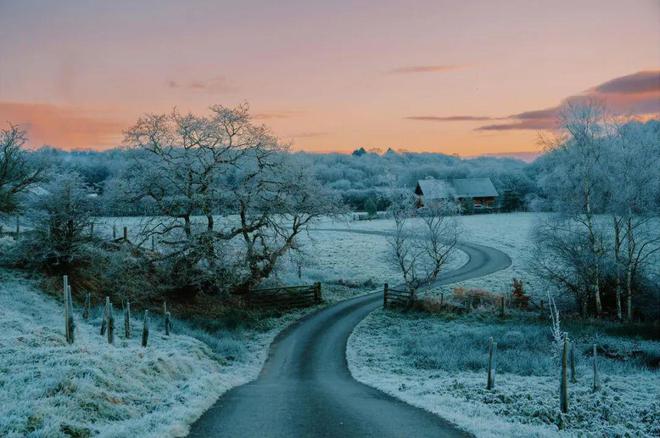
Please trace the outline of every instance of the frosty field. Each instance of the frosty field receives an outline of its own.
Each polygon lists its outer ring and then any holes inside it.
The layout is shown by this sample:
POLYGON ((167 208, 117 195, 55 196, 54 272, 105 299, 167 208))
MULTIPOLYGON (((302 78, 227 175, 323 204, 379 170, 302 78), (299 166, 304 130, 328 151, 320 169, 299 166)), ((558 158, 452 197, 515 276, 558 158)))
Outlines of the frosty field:
POLYGON ((615 360, 600 358, 602 388, 597 393, 592 391, 590 346, 595 342, 613 351, 626 353, 638 349, 651 357, 660 357, 660 342, 626 339, 588 331, 569 325, 569 334, 577 343, 577 363, 578 383, 570 385, 570 409, 567 415, 559 414, 559 358, 553 354, 549 325, 544 321, 529 319, 512 319, 503 322, 489 314, 473 315, 457 318, 377 310, 360 323, 349 339, 347 357, 352 375, 358 380, 412 404, 435 413, 480 437, 581 436, 657 436, 660 431, 660 388, 657 369, 649 369, 644 360, 615 360), (498 342, 496 388, 492 391, 485 390, 488 339, 491 335, 498 342))
MULTIPOLYGON (((115 345, 110 345, 98 334, 100 315, 85 323, 76 311, 76 342, 67 346, 63 334, 63 315, 60 303, 41 292, 37 282, 3 270, 0 274, 0 414, 0 435, 9 437, 40 436, 165 437, 186 435, 189 425, 229 389, 254 379, 260 371, 273 338, 286 325, 300 316, 302 312, 295 312, 272 323, 272 328, 265 331, 243 330, 239 332, 210 335, 175 320, 173 336, 164 337, 159 318, 153 318, 148 348, 140 347, 141 320, 135 318, 133 339, 123 339, 122 327, 116 327, 115 345)), ((121 312, 116 312, 117 324, 122 320, 121 312)))

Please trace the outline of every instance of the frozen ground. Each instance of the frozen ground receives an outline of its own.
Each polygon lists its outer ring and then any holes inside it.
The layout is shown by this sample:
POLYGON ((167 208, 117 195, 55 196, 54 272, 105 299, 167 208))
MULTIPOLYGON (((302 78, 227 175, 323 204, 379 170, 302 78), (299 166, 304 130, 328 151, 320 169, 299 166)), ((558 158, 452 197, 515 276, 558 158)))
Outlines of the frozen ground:
MULTIPOLYGON (((445 286, 442 291, 450 290, 456 287, 479 288, 494 292, 509 292, 511 288, 512 278, 523 279, 528 294, 539 299, 544 299, 546 295, 544 288, 529 272, 530 233, 535 223, 545 215, 538 213, 512 213, 508 214, 497 214, 462 216, 457 217, 461 231, 461 239, 469 242, 486 245, 503 251, 511 257, 513 263, 509 268, 487 276, 445 286)), ((393 221, 388 219, 378 219, 380 220, 347 222, 340 221, 333 223, 328 221, 322 225, 328 227, 358 230, 380 231, 391 232, 394 227, 393 221)), ((381 241, 386 241, 386 237, 380 237, 381 241)), ((421 226, 419 220, 416 225, 421 226)), ((414 219, 410 222, 415 224, 414 219)))
POLYGON ((577 361, 578 383, 570 385, 570 410, 568 415, 559 415, 559 371, 558 358, 553 356, 547 323, 511 320, 499 323, 471 315, 468 320, 389 312, 378 310, 360 323, 349 339, 347 357, 351 372, 356 379, 414 405, 438 414, 480 437, 585 436, 660 436, 660 373, 646 368, 641 360, 616 361, 600 357, 602 389, 594 393, 591 388, 592 375, 589 348, 592 342, 620 352, 639 350, 656 357, 660 356, 660 342, 631 340, 568 329, 577 342, 577 361), (487 338, 492 335, 498 343, 496 387, 494 391, 486 391, 487 338))
MULTIPOLYGON (((286 324, 300 316, 300 311, 272 323, 273 328, 265 332, 247 331, 222 337, 210 336, 175 322, 174 332, 191 334, 209 343, 213 348, 193 337, 177 334, 166 338, 155 319, 152 324, 149 346, 145 349, 139 345, 140 320, 132 321, 137 333, 129 340, 124 339, 121 327, 117 328, 115 345, 109 345, 99 334, 97 320, 87 324, 76 314, 76 341, 71 347, 65 343, 63 332, 63 316, 60 303, 40 292, 35 282, 0 269, 0 412, 0 436, 16 437, 31 436, 86 436, 93 435, 119 437, 145 436, 161 437, 186 435, 190 424, 202 414, 226 390, 255 379, 261 369, 272 339, 286 324)), ((122 318, 121 312, 116 312, 117 326, 122 318)))

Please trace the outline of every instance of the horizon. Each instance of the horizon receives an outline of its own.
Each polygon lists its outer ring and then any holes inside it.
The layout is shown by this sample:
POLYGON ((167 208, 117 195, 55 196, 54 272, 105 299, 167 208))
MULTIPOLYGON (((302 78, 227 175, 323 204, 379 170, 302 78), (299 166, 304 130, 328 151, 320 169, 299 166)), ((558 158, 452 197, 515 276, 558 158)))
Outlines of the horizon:
POLYGON ((28 129, 32 147, 46 145, 67 150, 98 150, 121 146, 123 133, 143 113, 164 113, 174 108, 206 115, 208 106, 217 103, 230 106, 249 101, 254 119, 269 126, 276 135, 295 150, 317 153, 348 153, 360 147, 438 153, 469 158, 477 156, 531 156, 542 153, 538 133, 552 132, 559 107, 569 100, 591 98, 602 100, 614 114, 645 119, 660 119, 660 2, 640 1, 634 9, 615 1, 552 2, 548 4, 471 2, 466 3, 421 1, 407 6, 392 2, 316 4, 292 1, 277 6, 257 1, 239 4, 155 2, 96 4, 71 1, 44 4, 28 1, 17 3, 0 0, 0 121, 21 124, 28 129))

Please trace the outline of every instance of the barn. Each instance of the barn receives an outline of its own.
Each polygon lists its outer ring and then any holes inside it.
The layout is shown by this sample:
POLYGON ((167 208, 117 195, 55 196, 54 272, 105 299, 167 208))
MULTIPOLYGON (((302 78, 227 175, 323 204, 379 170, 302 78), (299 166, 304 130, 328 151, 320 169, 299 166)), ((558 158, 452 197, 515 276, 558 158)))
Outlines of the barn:
POLYGON ((429 207, 438 206, 451 201, 457 202, 464 206, 468 205, 476 210, 490 210, 496 207, 498 193, 493 184, 490 178, 435 179, 430 178, 417 181, 415 192, 417 196, 417 205, 420 207, 427 206, 429 207))

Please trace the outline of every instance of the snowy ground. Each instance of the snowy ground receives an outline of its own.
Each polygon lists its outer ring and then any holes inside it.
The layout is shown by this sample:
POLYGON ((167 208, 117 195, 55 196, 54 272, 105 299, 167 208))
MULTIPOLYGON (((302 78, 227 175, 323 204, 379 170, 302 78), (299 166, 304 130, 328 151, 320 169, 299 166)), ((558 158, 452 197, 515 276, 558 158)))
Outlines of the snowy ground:
POLYGON ((600 358, 602 389, 592 393, 591 383, 592 375, 589 348, 593 341, 619 351, 641 350, 660 357, 660 342, 633 340, 569 330, 577 343, 577 363, 578 383, 570 385, 570 412, 566 415, 559 414, 559 359, 553 356, 549 328, 545 322, 510 320, 504 322, 492 321, 488 315, 472 315, 458 319, 398 313, 378 310, 360 323, 349 339, 347 350, 349 368, 356 379, 414 405, 438 414, 480 437, 582 436, 660 436, 660 372, 646 369, 640 360, 618 361, 600 358), (492 335, 498 343, 496 387, 494 391, 486 391, 487 338, 492 335))
MULTIPOLYGON (((523 279, 527 293, 532 297, 545 298, 546 292, 540 283, 529 274, 529 251, 531 243, 530 234, 534 224, 545 215, 537 213, 512 213, 510 214, 497 214, 462 216, 457 217, 461 232, 460 238, 471 243, 483 244, 501 250, 510 256, 512 260, 512 264, 509 268, 487 276, 453 284, 432 292, 447 291, 457 287, 478 288, 500 293, 510 291, 513 278, 523 279)), ((387 219, 347 222, 342 221, 322 223, 323 227, 330 228, 343 228, 355 230, 361 230, 391 232, 394 228, 394 221, 387 219)), ((380 236, 371 236, 373 240, 386 243, 387 238, 380 236)), ((411 224, 421 226, 421 221, 410 220, 411 224)), ((370 256, 370 265, 378 257, 370 256)), ((348 238, 353 239, 356 234, 351 234, 348 238)), ((447 268, 454 268, 455 264, 447 268)), ((333 233, 338 236, 342 233, 333 233)))
MULTIPOLYGON (((39 291, 35 281, 22 278, 13 273, 0 270, 0 410, 0 436, 16 437, 31 436, 86 436, 93 435, 119 437, 143 436, 161 437, 186 435, 189 425, 229 389, 254 379, 260 371, 273 338, 286 325, 300 316, 304 310, 276 320, 267 331, 243 331, 219 337, 208 335, 175 322, 174 334, 166 339, 155 319, 152 325, 149 345, 147 349, 140 347, 139 332, 130 340, 125 339, 119 326, 115 345, 109 345, 98 333, 98 317, 87 325, 77 313, 76 342, 71 346, 66 344, 63 334, 63 316, 60 303, 39 291), (208 343, 203 343, 193 337, 177 334, 182 332, 194 335, 208 343)), ((137 328, 141 327, 141 321, 135 319, 132 324, 137 328)), ((123 316, 119 311, 115 316, 119 322, 123 316)))

